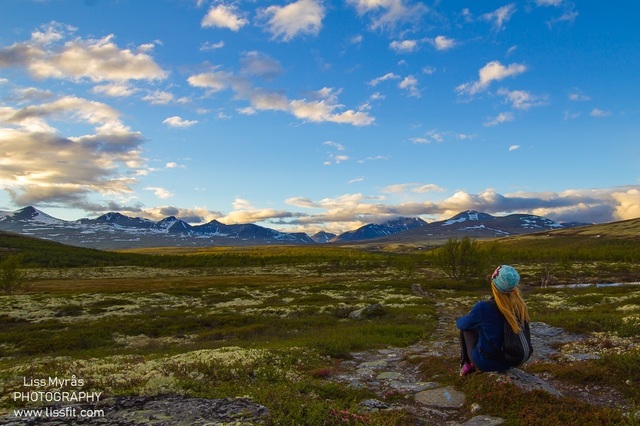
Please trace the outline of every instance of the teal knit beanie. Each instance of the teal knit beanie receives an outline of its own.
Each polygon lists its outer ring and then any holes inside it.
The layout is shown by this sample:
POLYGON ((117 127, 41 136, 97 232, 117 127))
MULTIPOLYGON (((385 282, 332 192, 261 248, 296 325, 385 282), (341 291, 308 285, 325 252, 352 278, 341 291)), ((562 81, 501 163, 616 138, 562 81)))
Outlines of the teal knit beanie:
POLYGON ((492 281, 497 290, 503 293, 508 293, 512 291, 519 283, 520 277, 517 271, 512 267, 508 265, 500 265, 495 271, 492 276, 492 281))

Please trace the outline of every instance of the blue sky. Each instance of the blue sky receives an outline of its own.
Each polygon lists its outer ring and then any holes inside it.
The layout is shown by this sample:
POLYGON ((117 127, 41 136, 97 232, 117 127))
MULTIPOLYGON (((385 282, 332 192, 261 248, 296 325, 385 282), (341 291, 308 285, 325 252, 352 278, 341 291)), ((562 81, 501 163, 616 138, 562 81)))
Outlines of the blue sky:
POLYGON ((337 1, 71 0, 3 0, 0 7, 0 210, 8 210, 30 205, 69 221, 113 211, 154 219, 175 215, 195 224, 217 219, 225 223, 256 223, 286 231, 342 231, 400 216, 421 217, 428 221, 446 218, 469 208, 493 214, 533 213, 561 221, 603 222, 640 217, 640 32, 637 28, 638 5, 560 0, 472 1, 349 0, 337 1))

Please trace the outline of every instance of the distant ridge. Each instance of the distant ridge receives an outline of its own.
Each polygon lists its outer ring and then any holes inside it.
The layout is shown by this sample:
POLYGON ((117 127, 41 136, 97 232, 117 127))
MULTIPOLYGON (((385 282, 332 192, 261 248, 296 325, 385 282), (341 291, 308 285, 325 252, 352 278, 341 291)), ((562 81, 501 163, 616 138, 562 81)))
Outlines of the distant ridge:
POLYGON ((227 225, 215 220, 201 225, 192 225, 174 216, 167 217, 157 222, 138 217, 132 218, 116 212, 110 212, 93 219, 84 218, 74 221, 67 221, 55 218, 33 207, 29 206, 12 212, 0 212, 0 229, 81 247, 108 249, 173 246, 230 246, 286 244, 338 244, 371 241, 389 242, 394 241, 425 241, 467 236, 474 238, 490 238, 567 228, 567 226, 543 217, 524 214, 516 214, 500 217, 471 210, 459 213, 447 220, 428 223, 420 218, 399 217, 380 224, 369 224, 354 230, 337 235, 321 231, 311 237, 304 233, 286 233, 253 224, 235 224, 227 225))

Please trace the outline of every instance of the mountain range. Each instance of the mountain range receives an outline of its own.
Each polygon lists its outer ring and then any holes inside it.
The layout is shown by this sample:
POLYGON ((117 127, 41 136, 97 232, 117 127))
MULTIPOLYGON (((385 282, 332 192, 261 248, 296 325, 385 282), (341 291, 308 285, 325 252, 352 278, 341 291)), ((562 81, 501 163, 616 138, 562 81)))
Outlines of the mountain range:
POLYGON ((428 223, 420 218, 398 218, 379 224, 368 224, 357 229, 337 235, 322 231, 312 236, 302 233, 286 233, 253 224, 235 224, 227 225, 215 220, 201 225, 192 225, 173 216, 168 217, 156 222, 143 218, 132 218, 113 211, 93 219, 85 218, 74 221, 67 221, 56 218, 30 206, 11 212, 0 212, 0 230, 8 231, 77 246, 104 249, 117 249, 141 247, 180 246, 236 246, 240 245, 353 243, 368 240, 381 241, 399 239, 406 241, 427 241, 431 239, 454 238, 469 236, 475 238, 489 238, 565 228, 584 224, 562 224, 540 216, 521 214, 514 214, 500 217, 470 210, 458 214, 447 220, 428 223))

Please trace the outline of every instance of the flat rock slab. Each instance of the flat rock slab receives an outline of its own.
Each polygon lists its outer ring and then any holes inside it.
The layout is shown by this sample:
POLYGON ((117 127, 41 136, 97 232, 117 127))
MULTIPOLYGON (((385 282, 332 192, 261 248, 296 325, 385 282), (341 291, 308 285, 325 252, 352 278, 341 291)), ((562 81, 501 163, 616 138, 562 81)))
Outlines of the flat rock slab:
POLYGON ((503 424, 505 420, 501 418, 497 417, 490 416, 478 415, 463 423, 459 426, 494 426, 503 424))
POLYGON ((548 383, 541 379, 517 368, 513 368, 503 373, 489 373, 495 375, 498 382, 511 383, 525 391, 541 390, 555 396, 563 396, 560 392, 548 383))
POLYGON ((460 408, 465 402, 466 398, 464 393, 456 390, 451 386, 418 392, 415 396, 415 401, 423 405, 442 408, 460 408))
MULTIPOLYGON (((104 410, 104 416, 89 418, 76 417, 72 418, 49 418, 45 417, 17 418, 12 415, 0 416, 0 424, 13 426, 26 425, 66 426, 71 425, 126 426, 200 426, 220 424, 261 424, 269 412, 267 408, 254 402, 247 398, 233 398, 215 399, 193 398, 177 396, 155 396, 151 397, 127 397, 111 398, 94 405, 77 405, 73 406, 79 414, 82 409, 99 410, 104 410)), ((64 408, 56 406, 51 408, 59 409, 64 408)))

